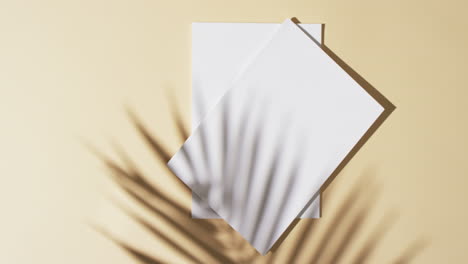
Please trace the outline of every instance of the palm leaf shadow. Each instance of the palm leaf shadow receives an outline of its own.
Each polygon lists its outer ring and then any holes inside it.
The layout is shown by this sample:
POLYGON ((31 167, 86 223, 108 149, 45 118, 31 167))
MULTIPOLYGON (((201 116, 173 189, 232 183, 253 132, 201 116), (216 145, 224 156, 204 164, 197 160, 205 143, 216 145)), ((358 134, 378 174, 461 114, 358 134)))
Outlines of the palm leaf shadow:
MULTIPOLYGON (((90 149, 103 163, 110 173, 111 179, 130 197, 141 207, 150 213, 154 217, 170 226, 170 230, 154 224, 148 219, 138 214, 119 202, 115 204, 147 233, 165 244, 189 263, 252 263, 261 262, 267 259, 269 263, 284 263, 284 259, 289 263, 366 263, 371 257, 390 226, 390 222, 384 222, 375 228, 362 245, 356 251, 352 260, 345 260, 345 254, 357 246, 353 244, 358 236, 364 236, 362 231, 371 208, 368 196, 364 207, 360 208, 353 206, 356 201, 363 198, 362 186, 368 186, 362 181, 357 183, 342 202, 333 215, 330 211, 327 227, 320 227, 323 234, 320 238, 319 243, 312 241, 316 236, 318 219, 306 219, 303 225, 297 225, 303 220, 296 220, 290 225, 289 231, 293 229, 300 234, 294 241, 288 241, 288 231, 273 247, 267 256, 262 256, 257 252, 236 232, 222 220, 191 219, 189 210, 172 196, 165 193, 160 186, 150 183, 150 175, 143 175, 137 167, 121 148, 116 146, 116 151, 121 159, 120 163, 111 159, 93 148, 90 149), (191 243, 187 245, 183 245, 171 235, 175 233, 182 236, 191 243), (336 245, 328 242, 333 238, 340 238, 340 242, 336 245), (347 226, 339 235, 336 226, 347 226), (330 252, 328 259, 321 253, 330 252), (287 248, 283 248, 284 244, 294 245, 287 248)), ((159 162, 165 165, 170 158, 170 152, 155 135, 150 132, 133 111, 127 110, 131 122, 159 162)), ((101 227, 95 227, 99 232, 110 239, 131 256, 140 263, 147 264, 160 263, 173 263, 173 260, 154 257, 152 253, 158 253, 157 249, 153 252, 145 252, 118 238, 101 227)), ((393 263, 409 263, 427 246, 427 241, 418 240, 396 255, 393 263)), ((175 106, 172 111, 176 121, 178 133, 183 142, 189 135, 175 106)), ((166 173, 173 184, 185 186, 173 173, 166 173)))

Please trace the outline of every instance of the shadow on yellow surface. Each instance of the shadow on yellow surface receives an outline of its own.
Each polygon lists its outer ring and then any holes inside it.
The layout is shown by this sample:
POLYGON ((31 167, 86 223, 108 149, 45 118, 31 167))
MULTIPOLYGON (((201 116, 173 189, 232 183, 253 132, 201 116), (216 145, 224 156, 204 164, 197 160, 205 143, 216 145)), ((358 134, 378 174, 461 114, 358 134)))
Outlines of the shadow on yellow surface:
MULTIPOLYGON (((324 202, 326 213, 322 219, 297 219, 266 256, 260 254, 222 219, 191 219, 190 206, 185 205, 150 182, 150 175, 143 175, 121 148, 115 148, 121 161, 114 161, 94 149, 91 150, 103 161, 115 183, 144 209, 151 213, 153 217, 167 224, 170 228, 162 227, 152 223, 152 218, 142 216, 117 201, 116 204, 148 233, 164 243, 189 263, 366 263, 379 246, 395 219, 396 215, 384 215, 380 223, 374 227, 366 226, 366 220, 376 202, 378 187, 372 182, 371 177, 362 177, 348 192, 345 198, 332 210, 328 208, 328 203, 324 202), (182 235, 185 242, 175 238, 182 235), (326 218, 325 225, 319 223, 326 218), (364 228, 373 232, 363 232, 364 228)), ((150 252, 134 247, 121 238, 117 237, 102 227, 95 228, 109 238, 141 263, 174 263, 169 259, 163 259, 159 256, 157 248, 150 252)), ((170 157, 169 152, 157 137, 152 135, 132 111, 128 111, 131 121, 159 162, 166 164, 170 157)), ((427 240, 412 238, 413 243, 401 249, 389 263, 409 263, 427 244, 427 240)), ((172 178, 171 182, 187 195, 191 195, 191 191, 174 175, 168 171, 167 175, 172 178)), ((174 112, 181 140, 185 140, 188 134, 175 108, 174 112)), ((334 197, 332 192, 329 197, 334 197)))

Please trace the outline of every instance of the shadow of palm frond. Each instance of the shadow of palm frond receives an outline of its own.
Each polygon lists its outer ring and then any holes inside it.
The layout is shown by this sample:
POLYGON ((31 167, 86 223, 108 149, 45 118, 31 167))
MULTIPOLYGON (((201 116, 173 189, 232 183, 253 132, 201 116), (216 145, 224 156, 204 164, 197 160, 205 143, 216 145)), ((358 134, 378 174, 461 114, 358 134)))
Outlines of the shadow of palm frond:
MULTIPOLYGON (((172 195, 166 193, 161 187, 150 182, 151 176, 143 174, 122 148, 116 146, 116 151, 121 161, 115 161, 96 150, 92 149, 109 171, 113 181, 142 208, 151 214, 151 219, 137 213, 118 201, 114 203, 146 232, 154 238, 164 243, 187 263, 336 263, 367 263, 379 247, 395 218, 385 217, 375 228, 366 224, 376 199, 373 195, 369 195, 369 181, 363 179, 355 185, 335 210, 329 212, 321 219, 306 219, 294 221, 265 257, 260 254, 222 219, 191 219, 189 206, 182 204, 172 195), (175 237, 182 237, 189 243, 182 243, 175 237), (369 234, 365 230, 374 230, 369 234), (166 225, 158 225, 161 221, 166 225), (367 192, 363 191, 364 185, 367 192), (356 243, 361 240, 365 242, 356 243)), ((110 239, 140 263, 148 264, 163 263, 174 263, 174 260, 164 258, 157 249, 151 252, 146 252, 133 246, 101 227, 95 227, 99 232, 110 239)), ((133 125, 159 161, 165 166, 171 156, 169 150, 149 130, 133 112, 129 110, 128 114, 133 125)), ((417 240, 396 254, 394 259, 387 263, 410 263, 426 245, 426 240, 417 240)), ((173 111, 181 141, 184 141, 189 136, 175 107, 173 111)), ((183 191, 190 194, 190 190, 171 172, 166 175, 174 185, 184 186, 183 191)), ((227 172, 225 180, 231 184, 235 184, 232 174, 227 172)), ((247 184, 244 205, 249 202, 249 184, 247 184)), ((265 202, 261 202, 257 220, 261 218, 265 202)), ((223 198, 228 203, 232 203, 232 192, 223 198)), ((258 220, 253 225, 258 228, 262 221, 258 220)), ((263 195, 264 200, 270 194, 266 191, 263 195)), ((276 173, 273 166, 270 174, 276 173)), ((258 146, 254 145, 252 151, 258 146)))
POLYGON ((273 132, 264 125, 265 112, 269 112, 267 108, 275 106, 265 103, 260 108, 258 103, 244 101, 242 105, 236 104, 227 99, 219 112, 214 114, 215 125, 211 127, 200 126, 196 132, 196 140, 201 144, 181 148, 172 161, 170 168, 190 186, 201 198, 193 201, 198 205, 202 205, 206 208, 212 208, 258 249, 264 254, 278 238, 277 232, 259 232, 262 227, 273 231, 284 230, 287 226, 287 221, 292 221, 298 212, 288 211, 288 215, 284 213, 292 204, 291 192, 298 183, 298 175, 304 140, 295 151, 296 159, 284 158, 284 146, 293 141, 297 144, 296 138, 288 134, 288 124, 284 124, 284 128, 273 132), (278 197, 282 197, 279 202, 272 202, 278 197), (274 146, 271 150, 265 146, 274 146), (259 170, 266 173, 260 175, 259 170), (196 167, 193 160, 197 161, 196 167), (286 173, 289 177, 283 177, 286 173))

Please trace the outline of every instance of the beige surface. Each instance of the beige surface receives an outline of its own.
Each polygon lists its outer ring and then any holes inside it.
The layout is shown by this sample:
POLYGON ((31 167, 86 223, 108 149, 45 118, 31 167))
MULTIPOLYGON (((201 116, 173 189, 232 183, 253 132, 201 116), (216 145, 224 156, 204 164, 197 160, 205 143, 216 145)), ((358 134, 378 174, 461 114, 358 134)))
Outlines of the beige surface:
MULTIPOLYGON (((325 44, 385 95, 397 108, 331 185, 352 183, 366 170, 372 170, 372 177, 382 185, 379 204, 373 213, 378 216, 392 210, 399 212, 399 219, 375 255, 376 263, 382 263, 415 238, 423 236, 430 242, 414 263, 467 263, 468 215, 466 208, 468 180, 467 170, 468 128, 466 112, 468 55, 466 1, 364 1, 260 0, 212 1, 208 0, 80 1, 1 1, 0 5, 0 210, 0 263, 28 264, 33 263, 134 263, 110 242, 91 229, 87 223, 102 223, 123 236, 137 238, 145 247, 152 248, 118 217, 107 201, 115 192, 96 158, 88 153, 82 143, 87 140, 107 151, 112 140, 120 142, 142 164, 148 164, 151 158, 128 122, 124 110, 124 105, 131 105, 165 141, 174 152, 179 144, 174 134, 175 128, 168 109, 166 89, 174 89, 188 124, 190 89, 190 22, 197 21, 242 22, 279 22, 294 15, 304 23, 326 23, 325 44)), ((323 221, 328 221, 325 210, 323 221)))

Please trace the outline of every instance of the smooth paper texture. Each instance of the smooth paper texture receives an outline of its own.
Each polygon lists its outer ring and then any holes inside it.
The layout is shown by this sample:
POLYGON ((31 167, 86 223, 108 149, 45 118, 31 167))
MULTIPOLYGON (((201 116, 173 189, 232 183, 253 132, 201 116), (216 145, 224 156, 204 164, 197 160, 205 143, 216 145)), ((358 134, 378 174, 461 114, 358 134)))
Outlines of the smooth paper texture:
MULTIPOLYGON (((281 24, 261 23, 192 23, 192 126, 193 131, 209 110, 213 108, 218 101, 230 86, 234 79, 239 76, 257 54, 272 37, 281 24)), ((194 193, 192 199, 192 218, 220 218, 215 212, 194 193)), ((322 41, 322 24, 300 24, 300 27, 318 42, 322 41)), ((320 218, 320 196, 318 196, 300 218, 320 218)))
POLYGON ((318 194, 321 186, 383 111, 381 106, 321 49, 319 45, 290 20, 286 20, 279 28, 267 45, 260 52, 209 113, 168 164, 172 171, 202 199, 206 200, 211 208, 224 219, 261 253, 265 254, 291 223, 318 194))

